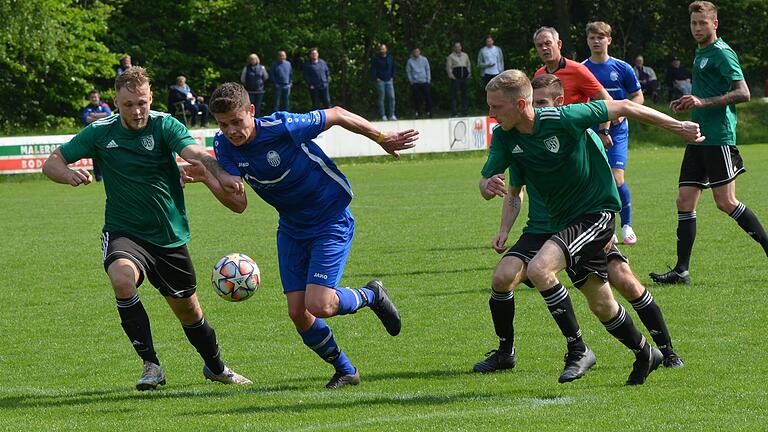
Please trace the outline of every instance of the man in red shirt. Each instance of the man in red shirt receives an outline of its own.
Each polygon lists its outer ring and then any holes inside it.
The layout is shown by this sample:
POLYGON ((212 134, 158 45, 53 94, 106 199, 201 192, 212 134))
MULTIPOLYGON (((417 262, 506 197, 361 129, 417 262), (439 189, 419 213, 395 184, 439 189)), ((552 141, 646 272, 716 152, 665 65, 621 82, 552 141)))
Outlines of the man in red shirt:
MULTIPOLYGON (((549 27, 541 27, 534 34, 533 40, 538 54, 544 65, 536 71, 534 76, 538 76, 546 73, 556 75, 562 82, 564 89, 564 105, 589 102, 591 100, 613 100, 609 94, 589 70, 582 64, 561 56, 562 42, 556 29, 549 27)), ((610 122, 601 125, 597 132, 606 149, 612 145, 609 128, 610 122)))

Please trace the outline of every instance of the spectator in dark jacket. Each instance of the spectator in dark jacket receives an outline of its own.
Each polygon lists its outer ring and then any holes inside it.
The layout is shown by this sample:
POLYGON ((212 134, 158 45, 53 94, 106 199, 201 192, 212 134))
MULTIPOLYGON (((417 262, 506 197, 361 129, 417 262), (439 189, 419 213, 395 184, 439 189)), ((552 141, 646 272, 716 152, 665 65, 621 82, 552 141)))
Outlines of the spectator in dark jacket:
POLYGON ((312 109, 327 108, 331 107, 329 88, 329 84, 331 79, 329 69, 325 61, 319 58, 319 52, 317 48, 311 48, 309 51, 309 61, 304 64, 303 71, 304 79, 308 87, 312 102, 312 109))
POLYGON ((290 96, 292 84, 292 65, 287 59, 286 51, 280 50, 277 55, 277 59, 271 64, 270 75, 276 91, 275 102, 275 111, 288 111, 290 108, 290 96))
POLYGON ((204 98, 195 93, 186 82, 186 77, 182 76, 177 76, 175 85, 171 86, 169 96, 169 105, 172 107, 177 107, 191 113, 191 126, 193 127, 197 124, 198 116, 200 116, 200 126, 207 127, 209 113, 207 104, 204 103, 204 98))
POLYGON ((261 115, 261 108, 262 102, 265 92, 265 81, 269 78, 269 74, 264 66, 260 64, 260 59, 258 55, 254 53, 249 55, 247 64, 243 69, 241 73, 241 82, 245 87, 248 92, 250 101, 255 107, 255 116, 258 117, 261 115))
POLYGON ((393 81, 395 69, 394 59, 390 53, 389 55, 386 44, 381 44, 379 48, 379 54, 373 57, 371 68, 373 77, 376 81, 378 94, 378 104, 379 114, 382 120, 397 120, 395 113, 395 98, 393 81), (385 96, 389 99, 388 110, 385 111, 385 96))

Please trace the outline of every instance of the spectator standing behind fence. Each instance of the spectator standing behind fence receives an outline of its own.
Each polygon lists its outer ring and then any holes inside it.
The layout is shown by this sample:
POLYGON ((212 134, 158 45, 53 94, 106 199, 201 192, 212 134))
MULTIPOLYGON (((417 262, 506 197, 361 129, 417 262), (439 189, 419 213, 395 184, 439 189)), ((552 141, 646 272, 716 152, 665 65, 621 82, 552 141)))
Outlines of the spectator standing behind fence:
POLYGON ((432 118, 432 102, 430 86, 431 78, 431 73, 429 61, 426 57, 421 55, 420 48, 414 48, 407 62, 406 69, 406 74, 411 88, 412 102, 416 117, 424 116, 428 118, 432 118))
POLYGON ((275 88, 275 107, 274 111, 289 111, 290 107, 290 96, 292 84, 292 65, 287 59, 287 55, 285 51, 281 50, 277 52, 277 59, 271 64, 270 75, 275 88))
POLYGON ((446 63, 446 71, 451 82, 451 106, 452 116, 456 117, 458 114, 457 106, 459 93, 461 95, 462 103, 462 107, 461 116, 468 116, 468 83, 471 73, 471 63, 468 55, 462 51, 462 46, 460 42, 454 42, 452 51, 447 58, 446 63))
POLYGON ((393 80, 394 76, 395 68, 394 60, 392 55, 388 54, 388 50, 386 44, 381 44, 379 48, 379 54, 373 57, 371 67, 373 77, 376 81, 378 96, 378 109, 381 120, 397 120, 395 112, 395 97, 393 80), (385 110, 385 95, 388 100, 387 110, 385 110))
POLYGON ((191 112, 191 127, 196 126, 199 115, 200 117, 200 126, 207 127, 208 119, 208 106, 204 102, 204 98, 196 94, 187 83, 185 76, 178 76, 176 79, 176 84, 170 87, 169 101, 171 106, 182 102, 183 110, 191 112))
POLYGON ((260 64, 260 59, 257 54, 253 53, 248 56, 248 61, 241 73, 241 82, 245 87, 248 93, 251 104, 255 106, 255 117, 261 116, 261 107, 265 91, 265 82, 269 79, 269 74, 264 66, 260 64))
POLYGON ((655 103, 658 103, 658 83, 655 71, 650 67, 644 65, 644 59, 642 55, 638 55, 635 60, 635 64, 633 68, 635 73, 638 78, 644 97, 652 99, 655 103))
POLYGON ((669 88, 670 99, 675 99, 679 96, 690 95, 692 87, 690 74, 687 69, 681 66, 681 62, 677 57, 672 60, 671 66, 667 72, 667 84, 669 88))
POLYGON ((329 84, 331 80, 329 69, 325 61, 319 58, 319 52, 317 48, 311 48, 309 51, 309 62, 305 63, 303 69, 303 73, 304 79, 308 87, 312 103, 312 109, 314 110, 322 108, 327 109, 331 107, 329 88, 329 84))
MULTIPOLYGON (((89 103, 82 111, 82 120, 84 125, 87 126, 97 120, 111 115, 112 113, 109 105, 101 101, 99 90, 94 89, 89 92, 89 103)), ((101 171, 96 162, 93 158, 93 169, 94 177, 97 182, 102 180, 102 176, 101 171)))
POLYGON ((498 47, 494 45, 494 40, 491 35, 487 35, 485 41, 485 46, 479 50, 477 63, 484 82, 484 86, 494 77, 504 71, 504 62, 502 50, 498 47))
POLYGON ((123 74, 128 68, 132 67, 132 63, 131 56, 129 55, 124 55, 121 59, 116 71, 116 76, 119 76, 123 74))

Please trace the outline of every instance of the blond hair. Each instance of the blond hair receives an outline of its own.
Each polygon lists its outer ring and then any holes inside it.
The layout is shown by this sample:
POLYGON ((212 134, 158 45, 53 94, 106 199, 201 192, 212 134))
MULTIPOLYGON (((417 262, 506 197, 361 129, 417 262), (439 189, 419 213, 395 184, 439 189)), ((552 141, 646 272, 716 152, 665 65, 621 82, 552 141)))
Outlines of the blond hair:
POLYGON ((255 60, 257 64, 260 63, 260 59, 258 55, 254 53, 253 53, 249 55, 247 60, 248 60, 249 63, 251 60, 255 60))
POLYGON ((506 96, 513 100, 523 98, 530 101, 532 97, 532 88, 531 83, 525 73, 519 70, 513 69, 505 71, 491 79, 485 87, 486 92, 499 91, 503 92, 506 96))
POLYGON ((695 1, 689 5, 689 15, 693 13, 704 13, 708 15, 713 19, 717 19, 717 7, 712 3, 708 1, 695 1))
POLYGON ((127 69, 126 69, 124 73, 115 78, 115 91, 119 92, 121 88, 125 88, 134 94, 137 89, 145 85, 150 86, 150 77, 144 68, 139 66, 133 66, 127 69))
POLYGON ((589 22, 586 27, 586 32, 588 36, 591 33, 601 35, 607 37, 611 37, 612 29, 610 25, 601 21, 589 22))

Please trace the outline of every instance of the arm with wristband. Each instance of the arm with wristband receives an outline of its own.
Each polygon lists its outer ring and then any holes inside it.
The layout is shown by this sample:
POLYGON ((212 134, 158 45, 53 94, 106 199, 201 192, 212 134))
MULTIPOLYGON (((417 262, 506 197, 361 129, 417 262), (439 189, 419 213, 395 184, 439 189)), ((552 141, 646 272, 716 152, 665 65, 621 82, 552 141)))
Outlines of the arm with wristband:
POLYGON ((338 125, 354 133, 365 136, 379 144, 387 153, 399 160, 399 156, 398 151, 406 150, 414 147, 419 134, 418 131, 411 129, 400 131, 379 131, 372 123, 356 114, 348 111, 343 108, 337 106, 332 108, 324 110, 326 119, 325 126, 326 130, 335 125, 338 125))

